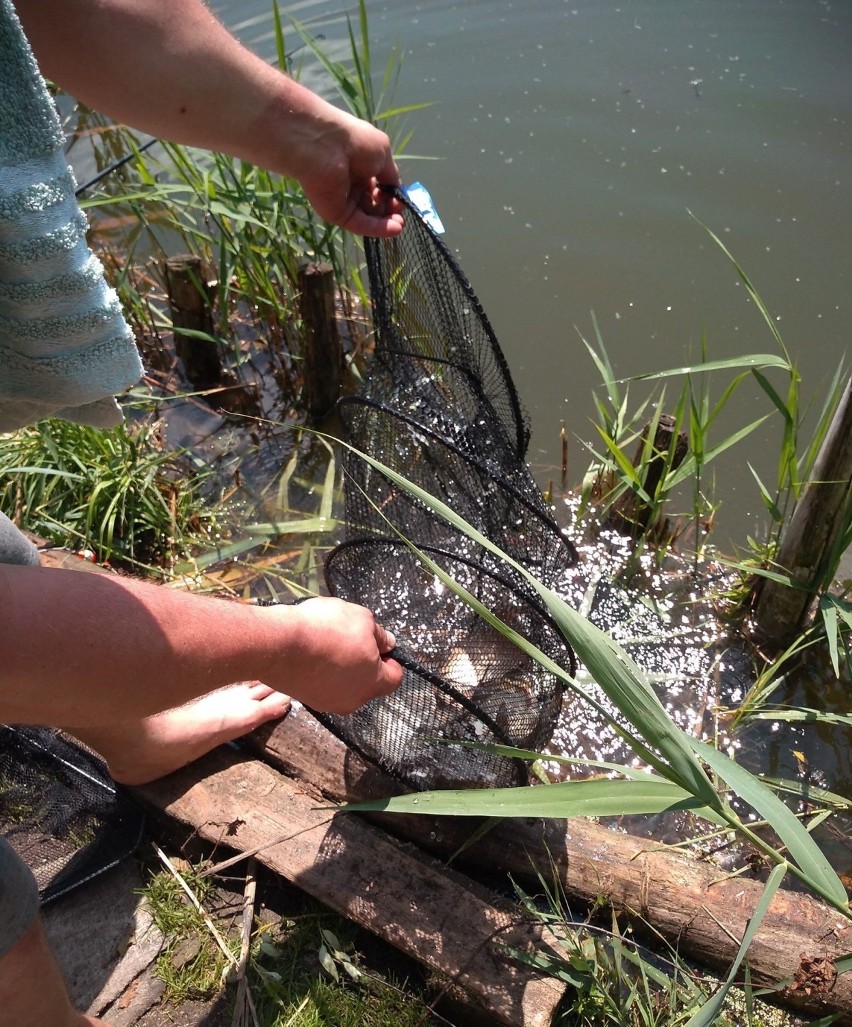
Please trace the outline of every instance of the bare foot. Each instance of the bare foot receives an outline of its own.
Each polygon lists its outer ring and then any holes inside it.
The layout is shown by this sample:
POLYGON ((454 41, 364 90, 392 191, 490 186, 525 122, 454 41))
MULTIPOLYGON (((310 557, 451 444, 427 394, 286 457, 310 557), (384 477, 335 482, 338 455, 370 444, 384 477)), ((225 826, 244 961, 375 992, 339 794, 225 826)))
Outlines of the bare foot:
POLYGON ((215 747, 250 732, 269 720, 283 717, 290 708, 290 698, 259 682, 232 685, 207 694, 190 703, 143 719, 104 727, 67 727, 69 732, 103 756, 115 781, 129 785, 140 785, 164 776, 198 758, 215 747))

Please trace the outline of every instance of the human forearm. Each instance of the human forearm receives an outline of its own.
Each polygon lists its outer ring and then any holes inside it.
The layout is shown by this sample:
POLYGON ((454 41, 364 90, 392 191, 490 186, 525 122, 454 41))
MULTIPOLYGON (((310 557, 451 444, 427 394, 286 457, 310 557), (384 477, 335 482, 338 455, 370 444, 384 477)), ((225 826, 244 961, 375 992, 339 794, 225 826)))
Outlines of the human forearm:
POLYGON ((371 616, 361 608, 331 600, 266 609, 179 592, 132 579, 48 569, 0 566, 0 721, 90 725, 145 716, 185 702, 201 694, 237 680, 256 679, 320 708, 349 710, 399 683, 399 666, 380 657, 387 644, 374 631, 371 616))
POLYGON ((259 149, 266 137, 260 130, 269 110, 279 101, 283 86, 291 87, 294 101, 306 93, 240 45, 199 0, 172 0, 168 4, 155 0, 17 0, 16 7, 44 72, 83 101, 115 118, 158 136, 219 150, 227 145, 245 151, 259 149))
POLYGON ((319 98, 242 46, 198 0, 17 0, 16 6, 43 72, 86 103, 122 122, 165 139, 224 152, 300 180, 311 203, 322 216, 353 231, 374 235, 396 234, 403 224, 395 205, 375 192, 374 183, 400 184, 386 134, 319 98))

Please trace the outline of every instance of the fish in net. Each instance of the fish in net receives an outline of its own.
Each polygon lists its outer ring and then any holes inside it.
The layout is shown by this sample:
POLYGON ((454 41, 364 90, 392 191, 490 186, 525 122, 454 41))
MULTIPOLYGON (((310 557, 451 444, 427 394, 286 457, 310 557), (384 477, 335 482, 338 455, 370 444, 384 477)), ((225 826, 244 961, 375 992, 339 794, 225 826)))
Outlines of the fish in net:
POLYGON ((133 853, 142 840, 145 825, 143 810, 109 776, 104 761, 66 736, 50 728, 0 725, 0 833, 35 874, 42 903, 50 902, 112 868, 133 853))
MULTIPOLYGON (((398 640, 393 655, 404 667, 403 685, 392 696, 376 698, 351 715, 315 714, 360 755, 417 789, 466 786, 495 787, 525 783, 528 771, 525 761, 459 743, 484 743, 538 750, 548 742, 560 716, 563 679, 526 654, 452 589, 400 539, 400 533, 467 591, 474 600, 570 674, 576 669, 573 653, 525 576, 446 520, 349 449, 343 456, 346 538, 327 556, 323 572, 330 594, 368 606, 398 640)), ((576 561, 576 549, 552 515, 525 462, 530 427, 496 336, 472 288, 445 245, 399 191, 398 198, 408 210, 404 232, 392 239, 365 242, 376 351, 359 393, 338 403, 344 440, 441 501, 548 587, 560 582, 576 561)))

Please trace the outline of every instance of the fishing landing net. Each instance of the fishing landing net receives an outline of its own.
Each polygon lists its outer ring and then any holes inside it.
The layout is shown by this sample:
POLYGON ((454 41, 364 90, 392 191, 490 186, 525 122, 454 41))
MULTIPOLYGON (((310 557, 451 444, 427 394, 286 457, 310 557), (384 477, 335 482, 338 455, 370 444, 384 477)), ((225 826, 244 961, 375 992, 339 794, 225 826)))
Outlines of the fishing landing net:
MULTIPOLYGON (((493 787, 526 783, 526 762, 451 742, 488 743, 538 750, 549 741, 560 714, 563 686, 559 677, 528 656, 454 592, 399 538, 399 532, 488 610, 564 669, 575 672, 574 657, 527 578, 348 449, 343 458, 346 537, 325 559, 325 578, 330 594, 367 606, 398 639, 394 656, 404 667, 403 685, 391 696, 375 699, 351 715, 317 714, 318 718, 356 752, 416 789, 470 786, 493 787)), ((376 353, 358 394, 338 402, 344 440, 437 498, 546 585, 558 586, 576 561, 576 550, 554 519, 525 463, 530 428, 495 334, 473 290, 447 248, 400 192, 407 211, 405 230, 395 239, 366 241, 376 353)))
POLYGON ((43 904, 54 900, 117 865, 138 847, 144 830, 144 815, 140 807, 109 777, 105 764, 98 757, 51 728, 0 726, 0 833, 35 874, 43 904))

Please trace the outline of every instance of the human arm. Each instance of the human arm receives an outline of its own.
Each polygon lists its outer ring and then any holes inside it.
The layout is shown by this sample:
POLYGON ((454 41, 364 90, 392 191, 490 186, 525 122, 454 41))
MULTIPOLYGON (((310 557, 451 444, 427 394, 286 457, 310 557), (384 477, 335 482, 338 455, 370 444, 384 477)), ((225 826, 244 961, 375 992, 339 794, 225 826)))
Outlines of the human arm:
POLYGON ((244 48, 199 0, 16 0, 16 7, 43 73, 93 108, 156 137, 226 153, 298 180, 312 206, 323 218, 361 235, 390 236, 402 230, 402 217, 395 202, 378 190, 376 185, 401 183, 386 134, 332 105, 244 48))
POLYGON ((257 679, 320 710, 342 713, 353 710, 375 696, 392 692, 402 680, 402 667, 386 656, 394 641, 364 608, 335 599, 313 599, 295 606, 259 607, 182 592, 130 578, 43 568, 0 566, 0 722, 93 726, 145 717, 236 681, 257 679))

